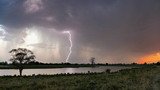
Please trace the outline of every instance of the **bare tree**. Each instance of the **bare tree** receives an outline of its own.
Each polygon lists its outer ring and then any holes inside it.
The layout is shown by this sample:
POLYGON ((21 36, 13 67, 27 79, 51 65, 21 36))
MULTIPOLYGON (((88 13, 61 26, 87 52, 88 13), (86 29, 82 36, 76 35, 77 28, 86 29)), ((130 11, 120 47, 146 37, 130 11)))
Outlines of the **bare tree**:
POLYGON ((93 57, 91 57, 90 61, 93 66, 95 63, 95 58, 93 57))
POLYGON ((19 69, 20 76, 22 76, 22 71, 24 68, 23 69, 23 64, 26 64, 35 60, 35 56, 32 51, 25 48, 20 48, 16 49, 12 49, 9 53, 11 53, 11 57, 10 61, 19 69))

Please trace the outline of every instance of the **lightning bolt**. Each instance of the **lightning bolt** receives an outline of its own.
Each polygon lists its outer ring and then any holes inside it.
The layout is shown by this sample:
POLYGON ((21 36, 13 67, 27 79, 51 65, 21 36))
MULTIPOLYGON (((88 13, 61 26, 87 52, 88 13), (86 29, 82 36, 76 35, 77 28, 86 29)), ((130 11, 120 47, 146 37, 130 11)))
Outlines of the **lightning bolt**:
POLYGON ((66 57, 66 61, 67 63, 69 59, 72 52, 73 43, 72 42, 72 36, 70 31, 64 31, 61 33, 68 34, 68 38, 70 42, 69 52, 67 58, 66 57))

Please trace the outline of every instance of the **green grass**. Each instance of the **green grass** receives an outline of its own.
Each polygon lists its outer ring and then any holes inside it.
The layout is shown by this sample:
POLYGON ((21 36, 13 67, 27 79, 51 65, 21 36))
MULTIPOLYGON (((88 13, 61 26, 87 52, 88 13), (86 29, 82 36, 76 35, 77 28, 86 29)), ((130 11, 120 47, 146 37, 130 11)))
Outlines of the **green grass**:
POLYGON ((101 73, 97 73, 81 74, 77 74, 73 75, 69 74, 63 75, 65 74, 57 75, 49 75, 27 76, 20 77, 12 76, 7 76, 9 77, 4 76, 0 77, 0 90, 152 90, 153 88, 153 84, 155 83, 160 86, 159 80, 156 80, 156 82, 154 82, 155 76, 159 74, 160 76, 160 67, 156 67, 148 66, 149 67, 138 68, 122 70, 118 72, 110 73, 105 73, 107 72, 101 73))

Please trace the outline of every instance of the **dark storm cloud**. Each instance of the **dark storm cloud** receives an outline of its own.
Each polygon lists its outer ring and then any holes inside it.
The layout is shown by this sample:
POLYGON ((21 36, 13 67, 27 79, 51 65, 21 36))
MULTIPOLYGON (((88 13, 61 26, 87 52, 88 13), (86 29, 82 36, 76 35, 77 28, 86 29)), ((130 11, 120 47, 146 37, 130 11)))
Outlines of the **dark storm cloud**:
MULTIPOLYGON (((21 27, 34 24, 50 26, 52 26, 55 28, 61 28, 63 29, 67 27, 71 27, 75 26, 72 24, 81 24, 83 23, 85 19, 90 18, 90 19, 92 18, 101 16, 101 12, 99 16, 98 11, 100 10, 97 8, 104 9, 108 7, 107 5, 108 5, 113 3, 117 1, 109 1, 101 0, 97 1, 89 0, 84 0, 86 1, 81 0, 77 1, 73 0, 66 1, 62 0, 51 0, 53 1, 47 0, 12 0, 12 4, 9 0, 8 1, 2 0, 1 3, 2 3, 1 6, 3 9, 1 10, 2 14, 5 14, 3 18, 1 18, 6 25, 13 27, 21 27), (29 5, 25 5, 25 1, 26 3, 28 1, 37 1, 37 2, 41 1, 43 4, 43 5, 39 7, 45 8, 36 12, 32 12, 30 9, 31 13, 26 13, 26 8, 30 8, 30 6, 29 5)), ((34 4, 36 2, 30 2, 34 4)), ((103 14, 103 11, 99 11, 102 12, 103 14)), ((101 20, 103 18, 102 16, 101 20)), ((30 4, 29 2, 28 4, 30 4)), ((32 5, 31 7, 33 7, 32 5)), ((101 21, 100 19, 99 21, 101 21)), ((105 16, 105 13, 104 14, 105 16)))
POLYGON ((16 28, 23 28, 33 26, 40 26, 49 28, 53 28, 59 30, 70 29, 74 31, 74 44, 76 44, 74 48, 75 51, 81 49, 81 47, 87 46, 93 48, 95 49, 91 52, 96 54, 101 53, 102 57, 109 57, 109 55, 112 57, 116 57, 120 59, 126 56, 136 56, 137 54, 141 55, 147 53, 154 52, 159 50, 160 42, 159 43, 160 35, 159 37, 160 29, 160 24, 159 26, 160 20, 160 1, 156 0, 0 0, 0 24, 2 24, 9 28, 8 32, 12 32, 14 28, 14 30, 22 30, 16 28))

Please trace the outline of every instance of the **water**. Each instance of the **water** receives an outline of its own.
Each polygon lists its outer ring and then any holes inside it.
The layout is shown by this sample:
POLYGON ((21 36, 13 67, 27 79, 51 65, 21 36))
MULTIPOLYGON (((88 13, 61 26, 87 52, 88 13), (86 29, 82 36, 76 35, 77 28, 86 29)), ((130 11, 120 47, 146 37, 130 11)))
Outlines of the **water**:
MULTIPOLYGON (((113 72, 123 69, 128 69, 132 67, 118 66, 99 66, 101 67, 97 67, 91 68, 93 67, 88 67, 72 68, 61 68, 45 69, 24 69, 22 73, 24 75, 29 75, 36 74, 34 75, 43 74, 49 74, 47 75, 51 74, 55 74, 68 73, 72 74, 73 73, 87 73, 88 71, 93 72, 103 72, 107 70, 108 69, 112 70, 110 71, 113 72)), ((9 75, 19 75, 19 71, 16 69, 0 69, 0 76, 9 75)))

